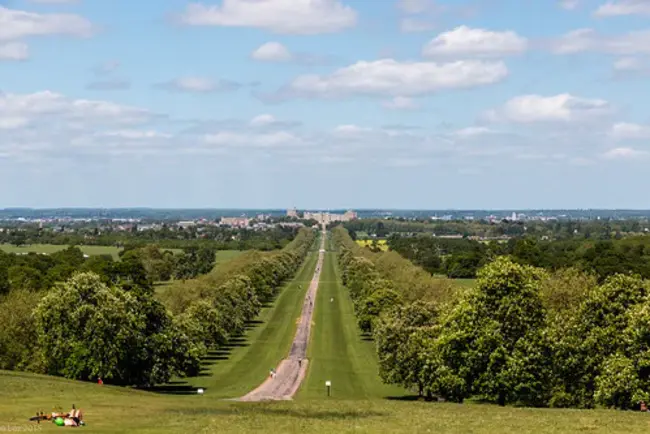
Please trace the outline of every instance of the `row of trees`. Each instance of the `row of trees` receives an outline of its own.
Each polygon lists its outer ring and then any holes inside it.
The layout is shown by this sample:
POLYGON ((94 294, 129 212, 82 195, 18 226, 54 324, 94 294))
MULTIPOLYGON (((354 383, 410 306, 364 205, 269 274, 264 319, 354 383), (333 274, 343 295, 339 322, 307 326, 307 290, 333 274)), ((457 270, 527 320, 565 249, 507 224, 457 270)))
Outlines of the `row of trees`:
POLYGON ((316 232, 310 229, 303 229, 285 249, 275 252, 248 252, 207 274, 196 279, 175 283, 161 295, 161 299, 176 316, 186 333, 202 345, 202 351, 224 345, 233 337, 242 334, 246 323, 256 317, 264 303, 272 301, 284 282, 295 274, 303 262, 308 252, 315 244, 316 232))
POLYGON ((601 281, 612 275, 631 271, 645 278, 650 278, 650 238, 645 236, 628 238, 617 240, 540 240, 530 237, 511 239, 506 242, 493 242, 485 243, 468 239, 444 239, 425 236, 409 237, 394 235, 387 240, 390 249, 396 251, 433 274, 444 274, 451 278, 474 278, 480 268, 498 256, 510 256, 518 263, 546 269, 550 271, 571 267, 594 271, 601 281))
MULTIPOLYGON (((475 287, 448 295, 408 300, 399 293, 362 321, 371 323, 380 363, 380 374, 386 382, 401 385, 431 398, 436 397, 458 402, 471 398, 507 405, 591 408, 597 406, 633 408, 650 399, 650 315, 649 282, 634 274, 615 274, 600 283, 596 276, 571 268, 550 273, 543 269, 518 263, 502 255, 480 269, 475 287)), ((367 294, 381 291, 397 282, 380 282, 374 278, 380 271, 380 252, 368 261, 368 253, 352 244, 345 231, 337 230, 336 236, 343 273, 351 293, 358 293, 357 285, 365 280, 370 283, 362 291, 367 294)), ((368 312, 358 310, 359 319, 368 312)))
MULTIPOLYGON (((261 259, 227 266, 221 272, 213 271, 207 275, 178 284, 178 288, 194 289, 182 305, 174 305, 174 294, 181 293, 172 287, 167 298, 159 301, 146 274, 113 280, 93 272, 74 273, 67 281, 57 283, 51 288, 34 291, 15 289, 0 298, 0 369, 26 370, 82 380, 93 380, 99 377, 112 384, 146 386, 167 382, 173 375, 196 375, 208 349, 227 343, 231 337, 242 332, 246 323, 257 315, 263 302, 272 298, 283 281, 296 270, 314 243, 315 233, 305 229, 281 252, 256 253, 246 256, 261 259)), ((134 262, 143 252, 126 252, 118 264, 134 262)))
POLYGON ((379 237, 384 237, 393 233, 409 234, 424 233, 448 236, 452 235, 470 237, 518 237, 526 235, 538 238, 547 237, 555 239, 585 239, 602 240, 613 239, 624 235, 645 234, 650 226, 647 221, 632 218, 615 220, 608 219, 543 221, 539 220, 517 221, 504 220, 493 222, 482 220, 453 220, 449 221, 431 220, 425 217, 419 220, 407 220, 403 218, 379 219, 363 219, 347 222, 343 224, 353 237, 356 232, 362 232, 379 237))

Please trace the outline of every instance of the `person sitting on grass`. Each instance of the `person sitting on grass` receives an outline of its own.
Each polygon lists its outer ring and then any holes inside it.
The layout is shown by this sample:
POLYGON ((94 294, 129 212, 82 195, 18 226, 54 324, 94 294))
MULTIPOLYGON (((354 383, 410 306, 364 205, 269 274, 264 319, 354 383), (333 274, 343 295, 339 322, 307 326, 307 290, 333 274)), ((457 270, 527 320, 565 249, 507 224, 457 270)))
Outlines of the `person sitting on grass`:
POLYGON ((75 405, 73 404, 71 409, 67 416, 64 420, 64 425, 67 426, 77 427, 83 425, 84 425, 82 412, 80 409, 76 409, 75 405))

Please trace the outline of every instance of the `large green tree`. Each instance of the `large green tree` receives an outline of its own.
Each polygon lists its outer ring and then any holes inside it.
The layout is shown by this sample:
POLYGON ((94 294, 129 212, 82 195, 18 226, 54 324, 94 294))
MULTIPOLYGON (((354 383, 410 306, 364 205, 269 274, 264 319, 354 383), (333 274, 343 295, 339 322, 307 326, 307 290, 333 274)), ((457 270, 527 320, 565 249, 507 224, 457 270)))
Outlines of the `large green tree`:
POLYGON ((42 351, 48 373, 83 380, 92 380, 99 377, 116 384, 147 386, 168 381, 173 375, 198 364, 199 355, 189 340, 173 323, 171 317, 160 303, 155 300, 149 289, 131 286, 129 290, 105 285, 98 276, 90 273, 82 273, 76 275, 66 282, 55 286, 41 301, 35 311, 39 345, 42 351))

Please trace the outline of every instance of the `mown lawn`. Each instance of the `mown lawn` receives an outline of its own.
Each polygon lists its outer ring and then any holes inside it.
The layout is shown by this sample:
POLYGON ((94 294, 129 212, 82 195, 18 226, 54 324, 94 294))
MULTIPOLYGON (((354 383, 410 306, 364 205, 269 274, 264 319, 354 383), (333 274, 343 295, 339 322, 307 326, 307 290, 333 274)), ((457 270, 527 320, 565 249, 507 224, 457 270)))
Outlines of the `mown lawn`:
POLYGON ((219 250, 216 254, 215 263, 215 267, 216 267, 237 257, 244 253, 246 251, 234 250, 219 250))
POLYGON ((357 399, 380 398, 388 396, 401 396, 406 393, 402 388, 384 385, 378 375, 377 361, 373 342, 362 336, 356 322, 352 302, 347 291, 341 284, 335 252, 326 253, 317 296, 311 342, 308 350, 309 368, 307 376, 298 394, 298 400, 326 397, 325 381, 332 381, 332 399, 357 399))
MULTIPOLYGON (((53 407, 61 407, 67 411, 72 404, 84 410, 87 426, 80 430, 96 433, 268 433, 276 434, 293 433, 323 434, 328 433, 390 433, 401 434, 426 433, 447 434, 456 433, 489 434, 568 434, 584 432, 599 434, 646 433, 650 427, 650 415, 641 413, 603 410, 569 410, 523 409, 473 404, 464 405, 387 400, 344 400, 323 398, 290 402, 248 403, 214 400, 207 396, 161 395, 152 393, 71 381, 50 377, 0 371, 0 431, 22 431, 37 430, 36 424, 27 420, 37 411, 52 411, 53 407)), ((44 422, 38 430, 44 432, 59 432, 65 429, 44 422)))

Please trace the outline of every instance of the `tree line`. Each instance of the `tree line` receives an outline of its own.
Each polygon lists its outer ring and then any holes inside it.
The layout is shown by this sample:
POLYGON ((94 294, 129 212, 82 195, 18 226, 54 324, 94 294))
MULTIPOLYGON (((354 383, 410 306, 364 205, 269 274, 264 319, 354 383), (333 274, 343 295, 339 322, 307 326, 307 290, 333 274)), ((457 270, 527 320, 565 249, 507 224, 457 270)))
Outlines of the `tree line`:
POLYGON ((559 269, 553 272, 518 262, 507 256, 498 256, 479 270, 476 285, 469 289, 418 294, 394 279, 399 276, 381 261, 387 253, 373 253, 356 245, 343 228, 336 228, 333 238, 336 244, 344 282, 354 300, 359 323, 372 333, 378 353, 380 374, 385 382, 403 386, 431 399, 442 399, 455 402, 474 399, 505 405, 588 408, 601 406, 625 409, 638 408, 641 402, 650 400, 650 367, 647 356, 650 352, 650 283, 635 273, 615 273, 600 281, 596 275, 574 268, 559 269), (371 298, 373 303, 357 301, 371 298))
POLYGON ((213 268, 215 261, 216 249, 210 246, 190 247, 178 253, 160 249, 156 244, 138 247, 132 245, 119 252, 120 259, 116 260, 110 255, 95 255, 86 257, 78 247, 72 246, 49 255, 33 253, 22 255, 0 252, 0 295, 13 290, 39 291, 48 289, 58 282, 65 281, 78 272, 92 272, 98 275, 105 284, 116 284, 123 281, 131 281, 144 286, 172 279, 190 279, 209 272, 213 268))
POLYGON ((478 270, 498 256, 509 256, 517 263, 543 268, 551 271, 571 267, 594 272, 601 281, 613 274, 633 272, 645 278, 650 278, 650 237, 642 236, 632 237, 615 240, 541 240, 530 237, 511 239, 506 242, 483 242, 467 239, 447 239, 422 236, 410 237, 391 235, 387 241, 389 248, 399 253, 433 274, 445 275, 450 278, 475 278, 478 270))
MULTIPOLYGON (((119 275, 116 279, 109 274, 79 268, 67 279, 37 290, 13 289, 0 297, 0 369, 22 370, 66 377, 73 379, 93 381, 100 377, 107 383, 122 385, 150 386, 167 382, 173 376, 195 375, 200 372, 201 361, 209 349, 224 345, 234 336, 243 332, 246 322, 255 318, 264 302, 271 299, 284 281, 297 270, 315 241, 315 231, 304 229, 280 252, 252 252, 194 279, 177 282, 162 300, 158 298, 142 264, 139 273, 119 275), (174 305, 177 296, 183 299, 183 305, 174 305)), ((141 253, 135 250, 127 252, 117 264, 134 263, 141 253)))
POLYGON ((539 239, 547 237, 553 239, 581 239, 604 240, 614 239, 629 235, 635 235, 647 233, 650 225, 647 220, 634 219, 570 220, 555 220, 551 221, 533 220, 500 220, 491 222, 486 220, 452 220, 448 221, 421 219, 409 220, 401 218, 378 219, 361 219, 343 223, 344 227, 350 231, 350 235, 354 238, 357 232, 363 232, 371 236, 382 238, 394 233, 403 234, 434 234, 438 236, 455 236, 489 238, 530 236, 539 239))
POLYGON ((155 244, 166 249, 182 249, 190 247, 206 246, 219 250, 255 250, 269 251, 283 248, 295 237, 299 229, 294 227, 285 227, 281 226, 259 231, 215 226, 193 227, 173 229, 164 223, 160 230, 147 230, 139 231, 136 226, 127 231, 118 231, 112 228, 99 228, 95 224, 77 223, 67 228, 73 232, 65 231, 66 227, 42 228, 33 224, 23 224, 13 227, 6 227, 4 231, 0 231, 0 243, 10 244, 19 246, 34 244, 79 245, 129 246, 142 247, 149 244, 155 244))

